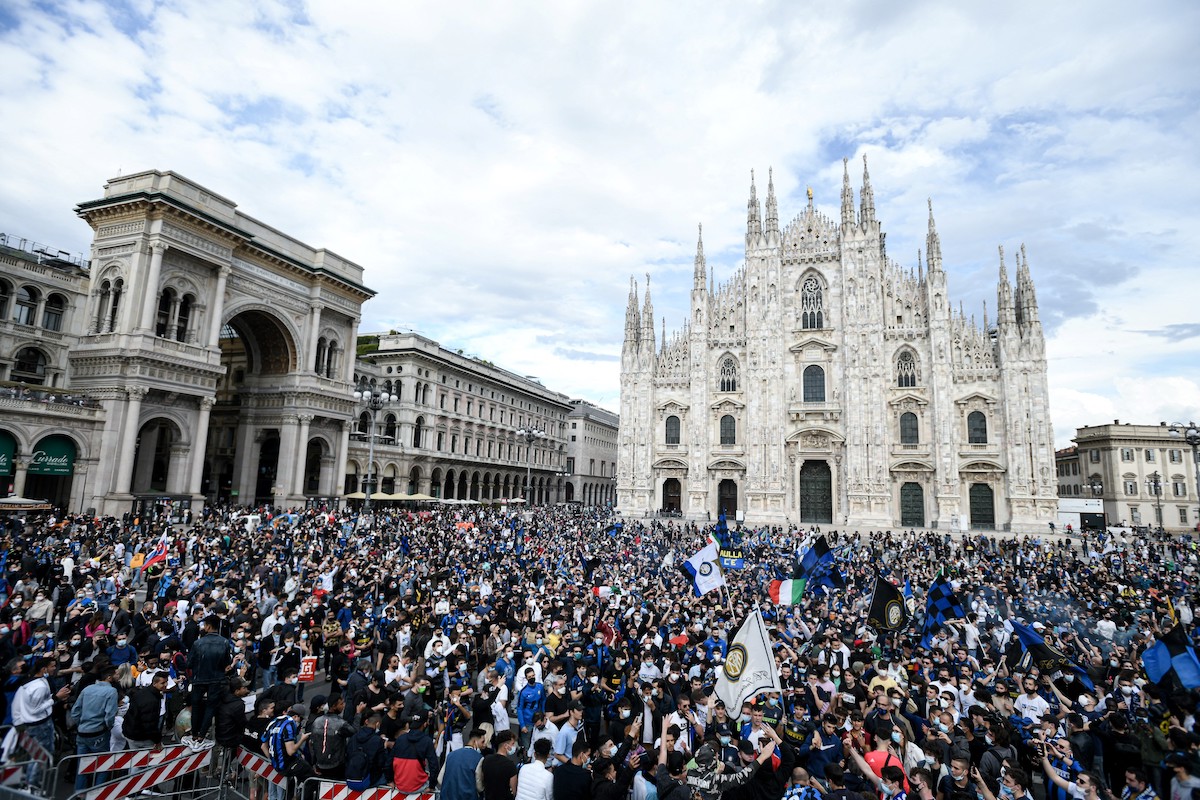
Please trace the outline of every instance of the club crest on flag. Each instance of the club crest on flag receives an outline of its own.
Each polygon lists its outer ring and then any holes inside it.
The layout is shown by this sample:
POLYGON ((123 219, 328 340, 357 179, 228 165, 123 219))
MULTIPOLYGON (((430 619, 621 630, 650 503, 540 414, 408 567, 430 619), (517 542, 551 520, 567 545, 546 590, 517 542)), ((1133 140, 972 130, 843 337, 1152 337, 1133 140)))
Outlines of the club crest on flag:
POLYGON ((890 628, 898 628, 903 624, 904 618, 904 611, 899 602, 893 600, 888 603, 885 611, 887 623, 890 628))
POLYGON ((747 664, 747 652, 745 646, 739 643, 731 647, 723 666, 723 671, 726 678, 731 681, 735 681, 739 680, 747 664))

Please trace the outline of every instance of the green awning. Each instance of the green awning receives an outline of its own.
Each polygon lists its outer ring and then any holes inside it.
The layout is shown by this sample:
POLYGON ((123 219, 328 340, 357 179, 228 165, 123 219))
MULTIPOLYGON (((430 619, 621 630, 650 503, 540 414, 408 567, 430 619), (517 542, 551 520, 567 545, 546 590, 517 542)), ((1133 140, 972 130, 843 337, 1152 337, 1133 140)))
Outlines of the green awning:
POLYGON ((45 438, 38 442, 31 455, 27 474, 34 475, 69 475, 73 473, 73 464, 76 453, 75 444, 65 436, 54 435, 45 438))
POLYGON ((13 464, 16 451, 16 441, 12 435, 4 431, 0 431, 0 476, 7 476, 12 474, 13 470, 13 464))

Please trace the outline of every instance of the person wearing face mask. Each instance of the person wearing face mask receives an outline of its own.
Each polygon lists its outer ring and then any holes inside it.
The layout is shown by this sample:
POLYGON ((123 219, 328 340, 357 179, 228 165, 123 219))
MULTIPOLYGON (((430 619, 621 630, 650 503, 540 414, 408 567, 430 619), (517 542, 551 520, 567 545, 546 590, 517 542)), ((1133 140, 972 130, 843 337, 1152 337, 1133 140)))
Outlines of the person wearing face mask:
POLYGON ((602 674, 611 667, 613 658, 609 647, 605 643, 604 635, 598 632, 584 650, 583 663, 588 667, 594 666, 598 674, 602 674))
POLYGON ((1016 763, 1017 752, 1010 744, 1009 728, 1004 724, 996 722, 992 724, 985 736, 987 747, 978 765, 979 775, 984 783, 995 793, 999 791, 999 781, 1006 762, 1016 763))
POLYGON ((126 634, 119 634, 115 640, 115 644, 107 649, 107 655, 111 663, 115 666, 120 666, 124 664, 136 664, 138 660, 138 655, 136 649, 130 645, 126 634))
POLYGON ((547 695, 544 685, 538 681, 533 669, 530 665, 524 669, 524 685, 518 694, 516 704, 517 718, 520 731, 520 747, 524 748, 529 744, 534 715, 540 712, 545 712, 547 695))
POLYGON ((527 651, 522 654, 522 664, 517 670, 515 679, 514 690, 518 697, 528 681, 528 673, 532 670, 535 681, 539 683, 543 682, 543 671, 542 664, 537 660, 532 652, 527 651))
POLYGON ((232 648, 229 640, 217 633, 219 621, 214 615, 204 618, 203 629, 204 633, 188 652, 187 664, 192 673, 192 685, 191 706, 193 725, 193 736, 185 743, 196 748, 202 746, 212 721, 216 703, 227 686, 227 669, 232 663, 232 648))
POLYGON ((519 750, 511 731, 504 730, 497 733, 492 740, 493 752, 483 757, 477 771, 477 789, 481 791, 483 800, 514 800, 517 786, 517 765, 512 756, 519 750))

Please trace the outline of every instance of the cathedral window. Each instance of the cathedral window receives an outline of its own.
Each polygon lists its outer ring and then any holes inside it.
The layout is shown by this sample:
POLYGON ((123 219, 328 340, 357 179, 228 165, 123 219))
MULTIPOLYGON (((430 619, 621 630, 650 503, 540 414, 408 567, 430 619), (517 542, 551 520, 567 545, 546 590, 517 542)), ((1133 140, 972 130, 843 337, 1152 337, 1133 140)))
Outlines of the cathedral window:
POLYGON ((826 395, 825 386, 825 374, 822 367, 815 365, 810 365, 803 371, 803 402, 825 402, 826 395))
POLYGON ((899 423, 901 444, 908 445, 915 445, 919 443, 919 432, 918 419, 915 413, 910 412, 906 412, 900 415, 899 423))
POLYGON ((907 388, 916 387, 918 378, 917 368, 914 356, 911 352, 905 351, 900 354, 896 361, 897 386, 903 388, 907 388))
POLYGON ((801 289, 801 315, 802 329, 824 329, 823 308, 823 292, 820 282, 814 277, 808 277, 803 282, 801 289))
POLYGON ((737 384, 738 378, 736 361, 731 357, 726 357, 721 363, 720 367, 719 384, 719 392, 733 392, 737 391, 737 384))
POLYGON ((666 418, 665 423, 665 443, 669 445, 678 445, 680 442, 680 419, 673 415, 666 418))
POLYGON ((732 445, 736 444, 736 422, 733 416, 729 415, 723 415, 720 421, 720 445, 732 445))
POLYGON ((986 417, 981 411, 973 411, 967 416, 968 443, 973 444, 984 444, 988 443, 987 421, 986 417))

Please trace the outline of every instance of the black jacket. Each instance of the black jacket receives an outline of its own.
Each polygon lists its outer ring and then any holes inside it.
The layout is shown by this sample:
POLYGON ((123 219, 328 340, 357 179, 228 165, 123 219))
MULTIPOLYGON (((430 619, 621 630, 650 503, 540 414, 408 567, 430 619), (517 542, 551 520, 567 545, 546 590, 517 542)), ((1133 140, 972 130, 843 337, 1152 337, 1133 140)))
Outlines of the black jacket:
POLYGON ((226 692, 217 705, 215 712, 215 720, 214 737, 217 744, 228 747, 236 747, 240 745, 246 727, 245 704, 243 699, 239 698, 231 692, 226 692))
POLYGON ((192 673, 192 681, 196 684, 210 684, 227 680, 226 668, 232 664, 232 649, 228 640, 214 633, 199 637, 190 650, 188 658, 188 667, 192 673))
POLYGON ((346 745, 346 780, 351 781, 358 781, 369 777, 373 780, 382 776, 385 766, 385 751, 382 737, 375 729, 365 726, 358 729, 346 745))
POLYGON ((129 696, 129 706, 125 714, 122 731, 127 740, 151 741, 159 745, 162 741, 162 719, 160 713, 162 696, 150 686, 142 686, 134 689, 129 696))

